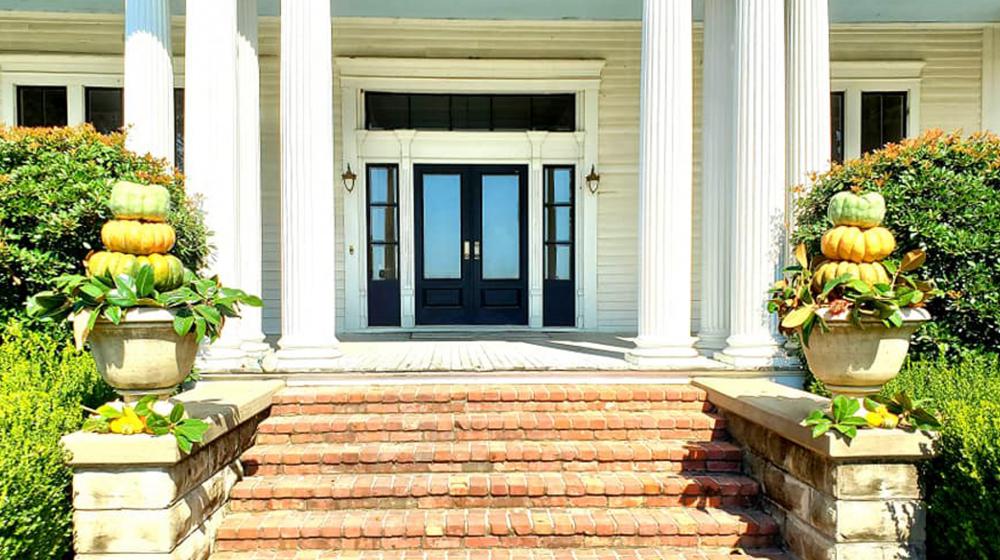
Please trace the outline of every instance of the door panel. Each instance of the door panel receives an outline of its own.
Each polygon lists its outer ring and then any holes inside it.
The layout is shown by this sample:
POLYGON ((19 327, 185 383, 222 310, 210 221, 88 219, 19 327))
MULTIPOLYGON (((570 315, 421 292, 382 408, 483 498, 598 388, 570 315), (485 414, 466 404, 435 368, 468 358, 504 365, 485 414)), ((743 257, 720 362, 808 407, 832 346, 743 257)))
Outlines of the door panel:
POLYGON ((469 166, 415 165, 416 247, 416 319, 418 324, 527 324, 526 207, 526 168, 522 166, 469 166))

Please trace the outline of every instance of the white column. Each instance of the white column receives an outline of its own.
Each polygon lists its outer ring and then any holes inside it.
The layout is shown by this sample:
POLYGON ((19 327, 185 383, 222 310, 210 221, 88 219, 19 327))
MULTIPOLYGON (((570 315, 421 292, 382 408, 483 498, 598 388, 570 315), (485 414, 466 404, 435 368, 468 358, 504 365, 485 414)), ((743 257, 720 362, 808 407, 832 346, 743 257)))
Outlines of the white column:
MULTIPOLYGON (((185 171, 187 190, 200 201, 208 229, 213 233, 209 242, 215 247, 208 267, 210 273, 218 275, 223 284, 240 287, 240 233, 238 229, 238 214, 240 207, 240 192, 237 99, 237 0, 213 0, 187 3, 186 23, 185 84, 185 171)), ((242 370, 245 355, 241 348, 241 330, 238 320, 228 320, 222 336, 202 354, 199 368, 210 371, 242 370)))
POLYGON ((810 175, 823 173, 830 168, 831 155, 830 65, 828 0, 786 0, 786 43, 787 85, 786 89, 787 115, 787 139, 786 184, 791 188, 802 185, 808 188, 811 184, 810 175))
POLYGON ((784 249, 785 117, 784 0, 736 0, 736 77, 737 81, 735 206, 731 252, 732 279, 730 324, 731 333, 724 351, 716 357, 738 367, 752 368, 780 366, 784 357, 776 330, 776 322, 766 309, 767 291, 779 274, 784 249))
POLYGON ((174 116, 173 93, 174 83, 171 38, 170 0, 125 0, 124 95, 124 119, 128 132, 126 142, 127 148, 141 154, 149 153, 158 158, 166 159, 170 165, 174 165, 174 116))
POLYGON ((669 368, 689 366, 698 357, 690 331, 691 303, 691 278, 693 138, 692 14, 691 2, 684 0, 644 0, 642 41, 639 223, 639 320, 636 347, 627 354, 628 360, 640 366, 669 368))
MULTIPOLYGON (((239 270, 240 288, 248 293, 262 295, 262 240, 260 154, 260 74, 258 50, 258 0, 238 0, 238 9, 236 47, 237 51, 237 72, 239 179, 238 187, 239 191, 238 221, 239 235, 239 270)), ((258 359, 271 348, 264 342, 261 308, 245 307, 241 311, 240 328, 241 348, 249 357, 248 367, 254 368, 258 359)))
POLYGON ((731 279, 730 253, 735 175, 735 136, 734 123, 736 95, 733 68, 735 61, 735 4, 730 0, 705 0, 703 62, 703 116, 702 137, 703 153, 702 172, 701 229, 702 249, 699 347, 711 353, 722 349, 729 334, 730 285, 731 279))
POLYGON ((544 324, 543 277, 544 257, 543 253, 544 203, 544 183, 542 159, 542 148, 548 133, 543 131, 529 131, 527 135, 531 148, 531 157, 529 169, 527 202, 528 206, 528 275, 529 295, 528 299, 529 315, 529 327, 534 328, 542 328, 544 324))
POLYGON ((329 0, 282 0, 281 6, 280 106, 281 122, 281 275, 282 333, 277 354, 277 368, 284 371, 315 371, 325 369, 341 356, 335 332, 335 238, 334 170, 331 17, 329 0))

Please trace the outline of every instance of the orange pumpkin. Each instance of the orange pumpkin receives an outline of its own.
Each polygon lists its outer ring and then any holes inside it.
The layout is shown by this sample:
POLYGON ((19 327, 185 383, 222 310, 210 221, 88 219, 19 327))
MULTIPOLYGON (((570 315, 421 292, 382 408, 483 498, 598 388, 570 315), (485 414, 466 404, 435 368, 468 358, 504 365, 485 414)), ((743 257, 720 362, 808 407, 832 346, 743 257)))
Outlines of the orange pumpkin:
POLYGON ((102 240, 106 248, 110 251, 138 255, 147 255, 168 252, 174 245, 176 237, 174 229, 170 225, 163 223, 148 223, 126 220, 110 220, 102 228, 102 240))

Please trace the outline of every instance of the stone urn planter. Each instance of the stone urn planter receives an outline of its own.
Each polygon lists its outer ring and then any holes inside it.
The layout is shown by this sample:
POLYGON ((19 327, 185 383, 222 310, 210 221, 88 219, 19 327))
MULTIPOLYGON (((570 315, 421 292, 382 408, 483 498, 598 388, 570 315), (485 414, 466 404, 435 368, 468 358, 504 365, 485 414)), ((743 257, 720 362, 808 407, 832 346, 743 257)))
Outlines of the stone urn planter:
POLYGON ((814 375, 827 386, 832 393, 858 398, 878 393, 884 385, 899 373, 908 352, 911 337, 921 324, 930 319, 930 314, 923 308, 902 308, 903 324, 898 328, 888 328, 876 319, 863 320, 860 327, 851 322, 846 313, 837 315, 830 313, 829 309, 821 309, 816 312, 826 323, 830 330, 826 333, 817 327, 812 331, 808 346, 804 346, 803 350, 809 366, 814 375))
POLYGON ((105 381, 128 401, 138 399, 141 395, 154 394, 168 396, 191 372, 198 348, 198 341, 192 331, 183 337, 176 334, 173 327, 174 312, 165 309, 147 308, 136 308, 128 311, 120 324, 116 325, 103 319, 98 320, 89 336, 91 351, 98 369, 105 381))

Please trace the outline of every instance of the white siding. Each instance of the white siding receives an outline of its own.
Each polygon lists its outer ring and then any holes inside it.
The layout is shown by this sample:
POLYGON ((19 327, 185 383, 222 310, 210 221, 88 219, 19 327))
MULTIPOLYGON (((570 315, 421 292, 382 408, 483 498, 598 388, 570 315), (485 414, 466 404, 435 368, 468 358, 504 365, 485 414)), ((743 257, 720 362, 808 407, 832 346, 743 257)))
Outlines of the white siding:
MULTIPOLYGON (((606 60, 600 94, 600 129, 599 170, 602 175, 598 217, 598 312, 600 329, 633 331, 636 318, 636 241, 638 138, 638 104, 640 29, 638 22, 489 21, 357 19, 347 18, 334 21, 334 55, 345 56, 522 58, 600 58, 606 60)), ((972 26, 853 26, 834 26, 831 49, 833 60, 924 60, 921 100, 921 127, 979 129, 981 120, 982 29, 972 26)), ((265 18, 261 30, 262 71, 263 197, 265 331, 272 336, 280 331, 278 104, 278 24, 275 18, 265 18)), ((0 53, 59 53, 120 54, 122 49, 122 25, 120 16, 54 15, 36 16, 0 15, 0 53)), ((700 29, 695 31, 695 177, 700 177, 700 29)), ((335 74, 335 169, 341 170, 339 76, 335 74)), ((338 267, 338 323, 343 324, 343 252, 340 243, 335 248, 338 267)), ((695 272, 698 267, 699 198, 695 179, 695 272)), ((179 56, 183 48, 182 22, 175 18, 174 46, 179 56)), ((336 219, 338 240, 342 237, 343 219, 339 214, 336 219)), ((340 209, 342 189, 338 182, 334 187, 340 209)), ((693 294, 697 305, 698 283, 695 278, 693 294)))

